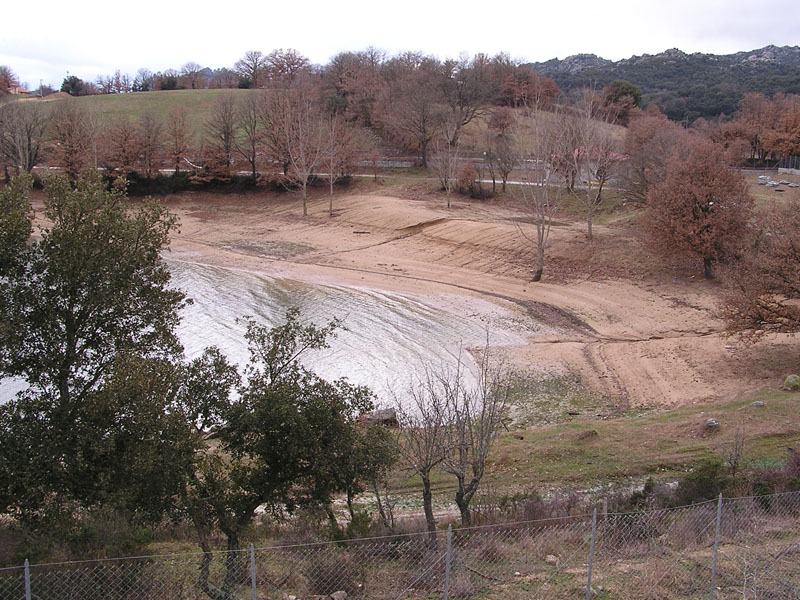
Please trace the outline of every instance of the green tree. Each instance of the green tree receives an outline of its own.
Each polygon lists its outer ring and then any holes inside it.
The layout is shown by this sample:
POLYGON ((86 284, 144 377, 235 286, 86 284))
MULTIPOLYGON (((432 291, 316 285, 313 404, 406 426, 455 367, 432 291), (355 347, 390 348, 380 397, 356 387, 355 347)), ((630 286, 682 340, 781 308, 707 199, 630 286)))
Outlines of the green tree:
POLYGON ((91 174, 79 179, 74 187, 60 177, 46 181, 45 215, 52 225, 40 230, 40 240, 23 244, 31 230, 26 180, 14 180, 2 197, 12 199, 18 218, 1 220, 5 257, 13 261, 0 282, 0 377, 20 377, 29 387, 0 409, 0 487, 9 491, 0 508, 30 522, 67 511, 71 505, 88 506, 119 501, 132 510, 155 513, 163 509, 162 501, 182 488, 177 461, 185 465, 194 454, 185 444, 185 419, 170 407, 181 382, 181 369, 173 364, 181 349, 174 334, 184 294, 168 287, 169 274, 160 254, 176 221, 161 206, 147 205, 134 212, 126 210, 124 191, 107 191, 98 175, 91 174))
MULTIPOLYGON (((25 248, 26 243, 32 232, 32 210, 29 198, 29 193, 32 186, 32 178, 28 175, 13 178, 9 185, 0 190, 0 278, 7 276, 11 268, 18 264, 25 248)), ((0 357, 2 357, 2 350, 0 350, 0 357)))
POLYGON ((205 378, 199 377, 192 398, 206 398, 197 403, 206 425, 219 426, 218 445, 206 447, 198 457, 198 467, 189 484, 185 502, 186 513, 196 528, 205 557, 201 565, 200 586, 210 598, 230 600, 242 566, 239 555, 233 551, 227 555, 225 575, 219 587, 210 584, 211 534, 216 528, 225 535, 228 550, 239 550, 242 537, 261 506, 273 511, 292 510, 301 505, 327 505, 335 493, 349 491, 364 474, 373 470, 369 449, 359 442, 357 416, 373 408, 372 395, 368 389, 352 385, 345 380, 327 381, 314 374, 299 362, 310 352, 326 347, 328 338, 341 326, 337 319, 323 326, 301 324, 298 309, 290 309, 283 324, 271 329, 250 321, 246 335, 252 357, 236 399, 231 396, 233 379, 212 393, 203 392, 205 378), (342 469, 359 463, 361 467, 352 469, 352 476, 344 477, 342 469), (351 455, 358 448, 364 448, 360 462, 351 455))

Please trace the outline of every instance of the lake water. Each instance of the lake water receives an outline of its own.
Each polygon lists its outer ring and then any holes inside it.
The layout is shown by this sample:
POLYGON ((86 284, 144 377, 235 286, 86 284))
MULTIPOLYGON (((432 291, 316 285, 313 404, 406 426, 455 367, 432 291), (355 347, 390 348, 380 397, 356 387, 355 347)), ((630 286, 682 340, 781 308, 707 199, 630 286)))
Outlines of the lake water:
MULTIPOLYGON (((523 344, 537 325, 513 304, 500 306, 496 303, 457 294, 401 294, 354 286, 312 284, 289 279, 271 277, 266 274, 169 260, 174 284, 195 301, 184 310, 178 332, 188 359, 196 358, 206 346, 217 345, 234 362, 244 366, 250 357, 244 337, 247 317, 271 326, 282 323, 287 308, 299 307, 302 320, 322 325, 336 317, 343 321, 344 328, 330 342, 330 348, 310 354, 304 364, 326 379, 346 376, 352 383, 371 386, 383 404, 389 404, 394 391, 400 398, 427 367, 454 366, 459 353, 474 373, 474 364, 465 349, 484 347, 488 332, 491 346, 523 344)), ((0 387, 0 401, 8 400, 20 386, 19 382, 6 381, 0 387)))

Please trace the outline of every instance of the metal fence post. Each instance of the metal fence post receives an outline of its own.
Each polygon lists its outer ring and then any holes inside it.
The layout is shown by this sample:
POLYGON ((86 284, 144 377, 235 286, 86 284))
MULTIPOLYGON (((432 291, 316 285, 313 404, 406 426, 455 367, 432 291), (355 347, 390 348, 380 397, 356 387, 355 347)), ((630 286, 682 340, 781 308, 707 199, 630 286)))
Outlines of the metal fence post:
POLYGON ((30 569, 29 560, 25 558, 24 565, 24 576, 25 598, 27 600, 32 600, 31 588, 30 573, 30 569))
POLYGON ((449 600, 449 594, 450 580, 452 556, 452 525, 447 526, 448 527, 446 556, 445 561, 445 583, 443 600, 449 600))
POLYGON ((593 512, 592 527, 589 558, 586 594, 586 600, 591 600, 592 594, 592 589, 591 585, 595 545, 597 521, 597 508, 595 507, 593 512))
POLYGON ((250 554, 251 596, 251 600, 257 600, 257 588, 256 571, 256 567, 254 547, 252 543, 250 545, 250 554))
POLYGON ((714 600, 716 583, 716 575, 718 560, 718 551, 720 535, 720 529, 722 506, 722 502, 723 498, 720 492, 718 500, 714 546, 710 593, 710 600, 714 600))

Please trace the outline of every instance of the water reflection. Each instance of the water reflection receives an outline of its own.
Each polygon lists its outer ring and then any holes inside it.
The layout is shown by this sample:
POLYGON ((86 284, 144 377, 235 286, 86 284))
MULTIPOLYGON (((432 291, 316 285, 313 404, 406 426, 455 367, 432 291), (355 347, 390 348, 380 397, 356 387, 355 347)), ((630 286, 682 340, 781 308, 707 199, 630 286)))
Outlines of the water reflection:
MULTIPOLYGON (((453 365, 462 348, 483 347, 488 330, 493 346, 522 344, 533 325, 514 305, 502 308, 491 302, 454 294, 400 294, 360 287, 312 284, 288 279, 274 278, 264 274, 169 260, 174 284, 195 301, 184 310, 178 332, 188 359, 196 358, 206 346, 217 345, 235 362, 243 366, 250 357, 244 337, 247 316, 271 327, 281 323, 288 307, 299 307, 303 320, 323 324, 338 316, 347 329, 340 330, 327 349, 316 353, 305 363, 323 378, 347 377, 352 383, 371 386, 383 403, 388 403, 394 390, 401 395, 416 378, 424 373, 425 366, 453 365)), ((6 401, 25 386, 18 379, 0 382, 0 402, 6 401)), ((475 367, 465 350, 462 354, 473 373, 475 367)))
MULTIPOLYGON (((241 317, 251 317, 270 326, 280 324, 288 307, 299 307, 303 319, 322 325, 335 316, 343 320, 346 330, 340 331, 327 350, 317 352, 307 365, 322 377, 331 378, 346 376, 351 382, 370 386, 384 402, 389 400, 392 389, 402 393, 427 364, 436 366, 445 363, 452 365, 461 348, 483 347, 489 329, 492 345, 513 345, 525 343, 525 332, 520 330, 520 321, 526 319, 515 307, 501 308, 487 301, 451 294, 422 295, 400 294, 360 287, 312 284, 286 279, 274 278, 263 274, 180 262, 170 262, 174 283, 194 299, 194 303, 185 310, 179 332, 189 358, 197 356, 206 345, 217 345, 233 360, 241 364, 247 363, 248 354, 243 335, 247 325, 241 317)), ((475 368, 465 351, 470 368, 475 368)))

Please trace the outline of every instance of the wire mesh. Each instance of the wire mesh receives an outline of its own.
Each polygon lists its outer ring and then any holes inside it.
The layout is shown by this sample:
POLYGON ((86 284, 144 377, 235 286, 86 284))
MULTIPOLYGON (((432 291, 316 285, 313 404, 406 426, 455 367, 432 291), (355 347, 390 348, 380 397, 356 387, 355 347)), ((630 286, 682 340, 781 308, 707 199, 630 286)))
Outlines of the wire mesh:
MULTIPOLYGON (((128 600, 182 599, 241 600, 256 597, 262 600, 304 600, 310 598, 362 598, 366 600, 415 600, 448 598, 552 599, 585 597, 593 532, 591 515, 452 530, 451 550, 448 554, 446 531, 431 537, 426 533, 389 537, 260 548, 249 550, 51 564, 29 566, 27 582, 31 598, 42 600, 128 600)), ((597 518, 591 596, 625 599, 710 598, 715 541, 719 542, 714 598, 800 599, 800 492, 726 500, 721 504, 719 536, 716 540, 717 502, 670 509, 620 514, 600 514, 597 518)), ((25 567, 0 568, 0 600, 26 599, 25 567)))

